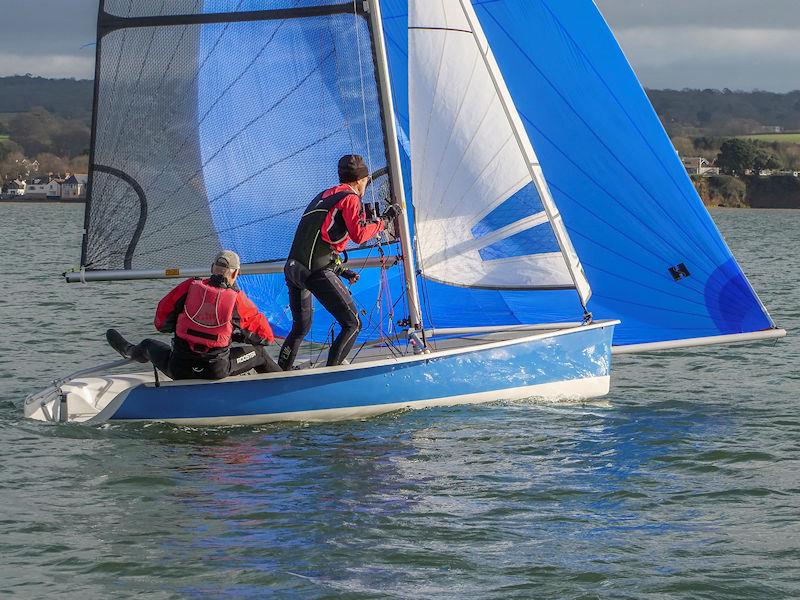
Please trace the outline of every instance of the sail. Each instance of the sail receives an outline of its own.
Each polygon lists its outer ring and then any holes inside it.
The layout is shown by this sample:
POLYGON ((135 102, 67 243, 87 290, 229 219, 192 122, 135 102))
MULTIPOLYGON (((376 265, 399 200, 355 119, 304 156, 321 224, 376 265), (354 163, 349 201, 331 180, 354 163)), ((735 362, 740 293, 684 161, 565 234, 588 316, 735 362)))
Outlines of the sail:
MULTIPOLYGON (((553 0, 506 0, 489 2, 473 0, 473 5, 514 103, 542 166, 543 172, 594 292, 589 307, 596 318, 621 318, 615 337, 615 344, 645 344, 759 332, 775 326, 706 211, 637 79, 598 9, 591 0, 564 3, 553 0)), ((534 292, 482 292, 435 284, 428 286, 433 324, 463 326, 481 311, 498 324, 538 321, 543 316, 564 315, 564 293, 533 299, 534 292)), ((391 38, 391 68, 395 89, 407 83, 406 62, 409 51, 402 29, 408 18, 401 1, 389 0, 385 15, 387 33, 391 38)), ((408 115, 408 106, 399 107, 398 114, 408 115)))
POLYGON ((106 0, 101 15, 92 174, 82 265, 88 269, 143 269, 176 266, 203 266, 220 247, 237 249, 245 263, 284 260, 302 210, 318 192, 337 182, 336 161, 342 154, 355 153, 367 156, 377 176, 372 188, 385 197, 391 194, 368 25, 360 3, 335 3, 323 0, 216 0, 171 2, 106 0))
MULTIPOLYGON (((392 193, 368 16, 362 2, 319 0, 103 0, 100 9, 92 167, 82 261, 85 270, 154 269, 206 266, 221 247, 238 251, 244 263, 285 261, 302 211, 319 192, 339 182, 336 167, 339 156, 352 153, 366 157, 374 176, 365 201, 386 201, 392 193)), ((241 277, 240 283, 282 333, 291 326, 283 274, 241 277)), ((357 293, 365 307, 373 307, 381 275, 365 273, 357 293)), ((325 340, 331 320, 321 310, 311 339, 325 340)))
POLYGON ((460 286, 495 289, 578 289, 585 302, 591 294, 531 145, 470 4, 456 0, 410 0, 409 5, 409 86, 410 142, 416 230, 421 273, 429 279, 460 286))

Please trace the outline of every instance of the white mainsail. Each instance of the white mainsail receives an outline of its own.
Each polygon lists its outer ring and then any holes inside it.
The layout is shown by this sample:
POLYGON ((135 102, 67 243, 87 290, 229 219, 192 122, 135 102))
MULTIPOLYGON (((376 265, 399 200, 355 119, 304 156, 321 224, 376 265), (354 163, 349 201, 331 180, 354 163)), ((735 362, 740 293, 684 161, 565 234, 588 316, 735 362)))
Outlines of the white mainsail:
POLYGON ((409 0, 409 88, 412 176, 420 268, 426 277, 454 285, 487 288, 535 289, 576 288, 585 306, 592 293, 546 183, 534 151, 469 0, 409 0))

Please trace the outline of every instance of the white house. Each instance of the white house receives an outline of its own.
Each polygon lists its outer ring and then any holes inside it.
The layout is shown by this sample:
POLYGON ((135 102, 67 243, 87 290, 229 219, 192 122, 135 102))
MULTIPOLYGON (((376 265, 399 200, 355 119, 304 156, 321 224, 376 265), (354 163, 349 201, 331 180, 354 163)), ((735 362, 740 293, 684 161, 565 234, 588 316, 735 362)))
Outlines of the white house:
POLYGON ((25 181, 15 180, 8 183, 5 187, 6 191, 5 193, 9 196, 21 196, 25 195, 26 185, 25 181))
POLYGON ((26 188, 24 194, 25 198, 36 199, 61 199, 61 182, 55 178, 47 177, 38 177, 26 181, 26 188))
POLYGON ((88 181, 88 175, 78 174, 71 174, 61 185, 61 198, 64 200, 75 200, 84 199, 86 196, 86 188, 88 181))
POLYGON ((720 169, 711 165, 710 161, 702 157, 689 157, 680 159, 687 171, 691 175, 720 175, 720 169))

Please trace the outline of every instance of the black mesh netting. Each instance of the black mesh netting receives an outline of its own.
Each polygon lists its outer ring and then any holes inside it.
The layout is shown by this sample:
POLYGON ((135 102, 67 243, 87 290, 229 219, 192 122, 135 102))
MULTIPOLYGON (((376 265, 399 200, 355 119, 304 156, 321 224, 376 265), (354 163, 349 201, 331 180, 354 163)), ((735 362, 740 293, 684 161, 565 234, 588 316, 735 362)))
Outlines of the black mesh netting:
MULTIPOLYGON (((390 194, 387 162, 368 23, 362 15, 340 14, 254 21, 119 28, 102 37, 93 176, 83 265, 90 269, 149 268, 204 266, 222 246, 238 251, 246 263, 284 259, 303 209, 318 192, 337 183, 336 162, 342 154, 357 153, 368 158, 372 172, 380 172, 364 201, 386 200, 390 194)), ((123 14, 163 14, 162 7, 200 10, 200 2, 108 0, 106 10, 123 7, 123 14)), ((250 2, 244 5, 305 6, 311 2, 250 2)), ((220 1, 213 4, 234 9, 238 3, 220 1)))
MULTIPOLYGON (((136 17, 199 14, 206 14, 302 8, 312 8, 320 6, 353 5, 353 0, 179 0, 105 0, 105 11, 112 15, 122 17, 136 17)), ((357 0, 360 4, 363 0, 357 0)))

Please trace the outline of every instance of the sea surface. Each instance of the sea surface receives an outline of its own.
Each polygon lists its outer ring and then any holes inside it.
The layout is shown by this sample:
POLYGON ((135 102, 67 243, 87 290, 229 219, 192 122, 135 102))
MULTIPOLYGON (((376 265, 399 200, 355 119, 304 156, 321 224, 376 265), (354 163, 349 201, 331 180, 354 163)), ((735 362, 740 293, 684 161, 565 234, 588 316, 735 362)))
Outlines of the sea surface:
MULTIPOLYGON (((623 358, 616 361, 612 393, 601 402, 582 404, 529 402, 405 412, 362 421, 333 424, 194 429, 159 425, 119 425, 96 428, 25 421, 20 407, 24 397, 60 375, 113 358, 102 337, 107 326, 119 325, 134 338, 148 333, 152 307, 170 283, 65 285, 59 274, 78 263, 82 218, 81 206, 7 204, 0 207, 0 266, 4 283, 0 344, 0 597, 102 599, 115 598, 409 598, 515 598, 800 599, 800 335, 772 343, 623 358)), ((777 323, 800 333, 800 212, 717 210, 714 217, 777 323)))

